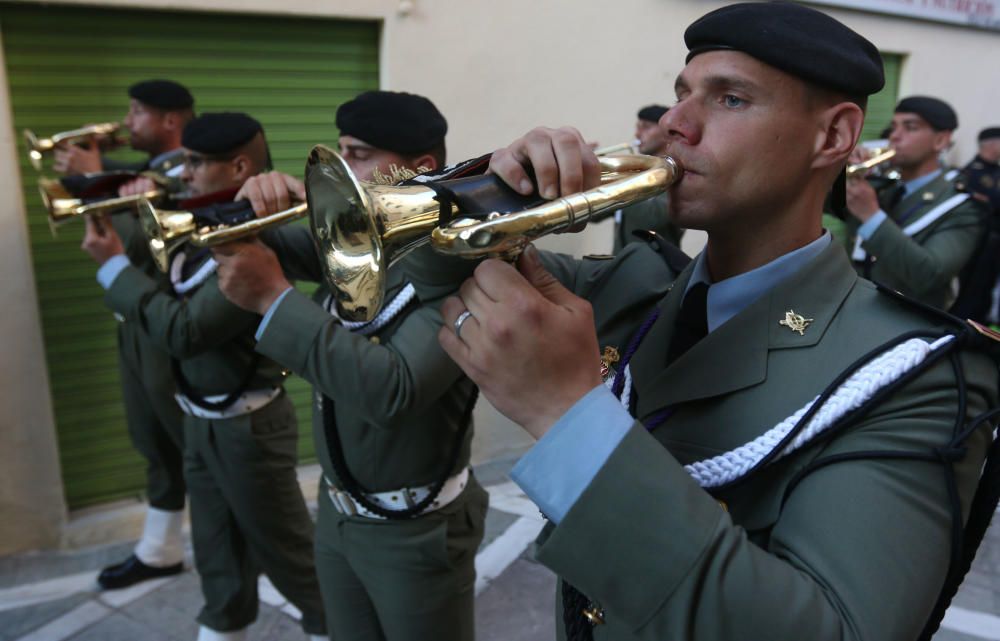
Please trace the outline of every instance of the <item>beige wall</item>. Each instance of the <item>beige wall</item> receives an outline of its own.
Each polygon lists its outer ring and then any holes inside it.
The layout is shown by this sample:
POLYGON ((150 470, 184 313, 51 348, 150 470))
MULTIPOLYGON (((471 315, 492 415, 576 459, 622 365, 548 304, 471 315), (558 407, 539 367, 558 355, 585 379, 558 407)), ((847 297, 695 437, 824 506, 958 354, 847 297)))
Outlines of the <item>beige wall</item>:
MULTIPOLYGON (((431 96, 450 120, 449 155, 453 161, 492 150, 536 125, 574 124, 590 139, 607 145, 631 138, 635 111, 647 102, 671 102, 673 79, 684 63, 682 36, 685 26, 707 11, 729 3, 712 0, 618 0, 614 3, 572 0, 214 0, 211 10, 375 19, 384 22, 381 57, 383 88, 414 91, 431 96)), ((990 109, 1000 102, 1000 70, 990 63, 1000 55, 1000 34, 852 11, 824 9, 873 40, 881 50, 906 55, 900 94, 927 93, 945 97, 957 108, 962 122, 952 159, 962 163, 975 152, 975 134, 982 126, 1000 124, 1000 114, 990 109)), ((52 455, 55 444, 31 269, 25 250, 25 224, 15 164, 6 161, 0 169, 0 184, 9 196, 0 218, 4 280, 0 296, 17 304, 0 321, 5 343, 6 372, 22 372, 0 390, 6 423, 0 439, 32 437, 19 445, 52 469, 45 474, 49 486, 57 467, 52 455)), ((610 246, 610 226, 605 223, 580 235, 545 239, 542 245, 576 253, 605 252, 610 246)), ((208 5, 202 0, 117 0, 98 2, 76 0, 77 4, 201 12, 208 5)), ((0 157, 9 161, 14 153, 4 68, 0 66, 0 157)), ((39 484, 11 468, 8 460, 17 450, 5 446, 0 449, 0 487, 22 488, 39 484)), ((477 451, 480 458, 505 449, 510 440, 488 438, 477 451)), ((486 430, 507 430, 489 412, 480 413, 486 430)), ((693 233, 685 248, 696 251, 704 237, 693 233)))
MULTIPOLYGON (((0 555, 27 549, 58 545, 65 520, 65 507, 49 388, 23 201, 18 174, 7 84, 0 81, 0 193, 5 194, 0 210, 0 298, 4 302, 0 322, 0 348, 4 357, 0 372, 0 555)), ((0 41, 0 69, 4 69, 3 47, 0 41)))

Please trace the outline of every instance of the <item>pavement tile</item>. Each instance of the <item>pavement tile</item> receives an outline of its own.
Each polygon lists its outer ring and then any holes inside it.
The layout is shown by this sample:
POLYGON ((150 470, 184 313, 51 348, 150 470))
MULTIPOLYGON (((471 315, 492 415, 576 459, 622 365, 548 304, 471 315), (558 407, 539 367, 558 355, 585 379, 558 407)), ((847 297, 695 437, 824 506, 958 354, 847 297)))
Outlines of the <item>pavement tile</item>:
POLYGON ((62 641, 102 620, 109 615, 112 611, 95 601, 87 600, 79 606, 52 620, 25 636, 21 637, 21 641, 62 641))
POLYGON ((7 588, 87 571, 98 571, 105 566, 122 561, 132 552, 136 542, 125 542, 81 550, 44 552, 40 552, 0 557, 0 589, 7 588))
POLYGON ((555 594, 556 578, 552 572, 523 555, 495 580, 477 597, 475 609, 476 625, 476 637, 478 641, 550 641, 554 638, 555 594))
POLYGON ((92 595, 84 593, 78 593, 67 597, 35 605, 0 612, 0 641, 13 641, 30 632, 63 615, 91 599, 92 595))
POLYGON ((152 625, 138 622, 120 613, 114 613, 66 640, 68 641, 173 641, 166 630, 152 625))

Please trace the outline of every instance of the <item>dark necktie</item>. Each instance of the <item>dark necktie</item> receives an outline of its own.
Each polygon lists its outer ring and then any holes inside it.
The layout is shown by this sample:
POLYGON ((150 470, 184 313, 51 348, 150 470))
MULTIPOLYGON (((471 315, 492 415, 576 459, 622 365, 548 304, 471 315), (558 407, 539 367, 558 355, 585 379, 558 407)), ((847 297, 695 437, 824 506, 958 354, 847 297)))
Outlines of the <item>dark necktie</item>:
POLYGON ((675 322, 675 330, 668 349, 668 362, 673 362, 700 340, 708 334, 707 311, 707 294, 710 286, 706 283, 701 282, 692 285, 686 293, 675 322))

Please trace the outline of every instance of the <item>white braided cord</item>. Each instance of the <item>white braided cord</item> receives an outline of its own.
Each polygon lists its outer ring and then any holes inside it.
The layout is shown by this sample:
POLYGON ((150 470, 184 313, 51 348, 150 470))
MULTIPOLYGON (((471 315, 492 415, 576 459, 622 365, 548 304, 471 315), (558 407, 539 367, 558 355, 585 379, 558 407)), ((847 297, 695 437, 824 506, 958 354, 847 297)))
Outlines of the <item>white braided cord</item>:
MULTIPOLYGON (((384 306, 377 316, 372 321, 360 322, 348 321, 341 319, 341 324, 351 332, 366 336, 376 333, 387 325, 412 301, 416 294, 415 287, 409 282, 403 289, 399 291, 390 303, 384 306)), ((328 295, 325 306, 332 314, 336 315, 332 297, 328 295)))
MULTIPOLYGON (((882 389, 916 368, 929 354, 955 339, 952 334, 930 343, 918 338, 911 339, 876 357, 853 373, 832 394, 795 438, 788 443, 774 460, 779 459, 806 445, 835 424, 842 417, 861 406, 882 389)), ((796 412, 754 440, 723 454, 687 465, 685 469, 701 487, 712 488, 734 481, 748 472, 776 448, 819 397, 819 395, 796 412)))

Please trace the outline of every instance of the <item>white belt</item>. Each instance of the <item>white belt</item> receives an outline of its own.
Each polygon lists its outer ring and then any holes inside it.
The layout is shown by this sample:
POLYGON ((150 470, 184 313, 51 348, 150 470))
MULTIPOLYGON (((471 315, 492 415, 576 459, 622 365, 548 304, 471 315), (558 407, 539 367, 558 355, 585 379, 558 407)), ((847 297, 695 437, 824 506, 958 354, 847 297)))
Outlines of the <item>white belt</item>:
MULTIPOLYGON (((390 491, 366 494, 365 498, 389 511, 400 511, 418 504, 430 494, 433 484, 390 491)), ((464 489, 468 481, 469 467, 465 467, 457 474, 447 479, 437 497, 419 514, 425 514, 441 509, 456 499, 464 489)), ((329 499, 339 513, 349 516, 357 515, 375 519, 387 519, 385 517, 371 512, 353 500, 347 492, 338 488, 326 477, 329 499)))
MULTIPOLYGON (((282 391, 281 386, 269 389, 251 390, 242 394, 226 408, 216 410, 206 409, 197 405, 180 392, 174 395, 181 409, 188 415, 201 418, 214 419, 222 419, 246 415, 264 407, 274 400, 282 391)), ((207 402, 217 403, 223 401, 229 395, 213 395, 204 397, 207 402)))

